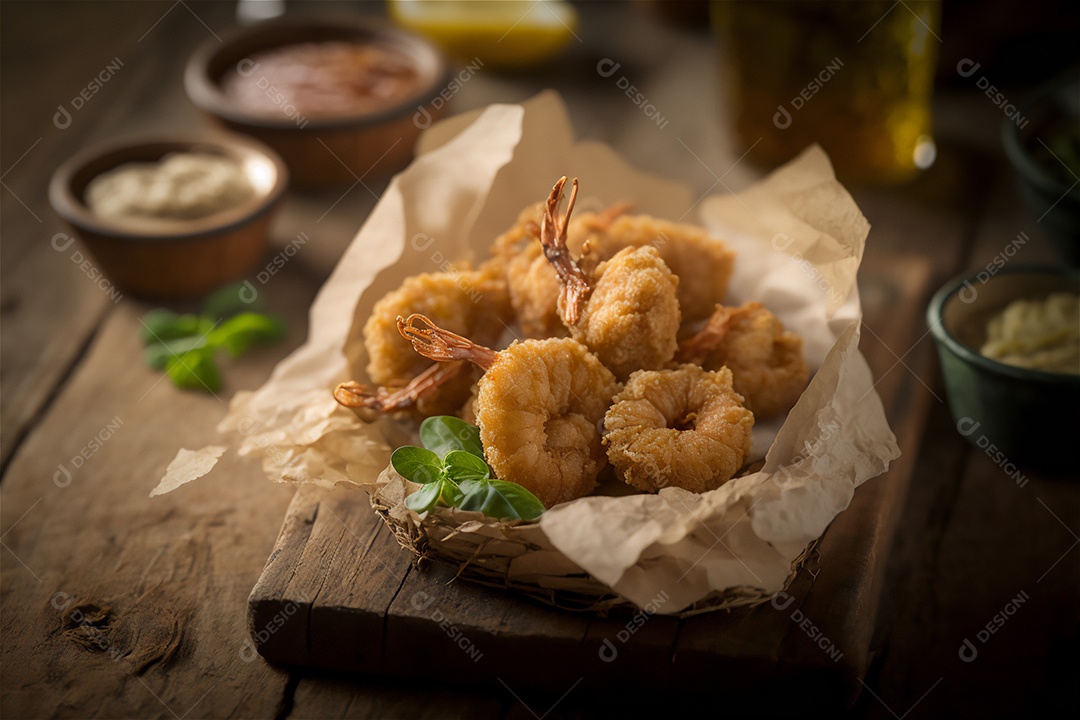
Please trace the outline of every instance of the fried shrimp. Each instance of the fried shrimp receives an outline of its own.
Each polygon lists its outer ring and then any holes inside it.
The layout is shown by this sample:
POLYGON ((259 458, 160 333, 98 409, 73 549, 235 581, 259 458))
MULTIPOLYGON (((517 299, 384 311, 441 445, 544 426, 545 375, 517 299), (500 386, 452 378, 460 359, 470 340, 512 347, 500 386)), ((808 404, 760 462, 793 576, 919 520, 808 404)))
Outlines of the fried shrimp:
MULTIPOLYGON (((539 237, 546 203, 539 203, 525 209, 512 227, 497 238, 491 249, 493 256, 505 271, 510 297, 519 325, 526 336, 536 338, 562 336, 567 331, 557 312, 557 300, 561 289, 559 279, 549 262, 545 259, 542 248, 536 241, 539 237)), ((606 229, 614 219, 628 210, 630 206, 625 203, 616 203, 600 213, 585 213, 571 222, 568 228, 569 246, 579 255, 590 238, 606 229)), ((599 258, 591 253, 591 265, 595 265, 599 258)))
POLYGON ((353 382, 341 384, 334 394, 339 403, 354 410, 363 420, 372 420, 378 413, 412 409, 417 415, 452 414, 468 399, 474 379, 466 364, 461 364, 455 369, 434 367, 430 361, 414 353, 409 342, 397 331, 397 316, 420 312, 436 319, 441 325, 456 331, 494 340, 512 315, 505 281, 496 268, 486 265, 476 271, 467 267, 442 272, 421 274, 407 278, 400 287, 377 302, 362 332, 368 356, 367 375, 378 387, 372 388, 353 382))
POLYGON ((433 325, 426 317, 415 315, 397 321, 400 333, 410 341, 418 353, 439 362, 467 360, 486 370, 479 383, 474 406, 487 461, 500 479, 519 483, 535 494, 547 508, 586 495, 596 487, 598 475, 608 460, 597 428, 619 386, 613 375, 584 346, 568 337, 523 341, 497 352, 433 325))
POLYGON ((732 372, 735 390, 744 396, 748 408, 761 418, 785 412, 795 404, 805 387, 809 373, 802 352, 803 338, 785 328, 778 318, 756 301, 734 308, 718 306, 704 328, 680 345, 679 356, 680 361, 700 364, 709 370, 727 366, 732 372))
POLYGON ((693 492, 703 492, 715 489, 732 478, 743 464, 750 450, 754 418, 732 386, 732 373, 725 368, 712 372, 695 365, 687 364, 672 370, 634 372, 621 392, 616 395, 604 421, 603 441, 607 448, 609 460, 626 483, 641 491, 655 492, 664 487, 675 486, 693 492))
POLYGON ((567 243, 567 230, 578 187, 576 179, 573 184, 565 215, 560 219, 556 217, 566 177, 555 185, 548 202, 541 228, 541 243, 546 257, 558 275, 561 287, 557 305, 563 321, 570 329, 572 337, 586 345, 622 381, 638 369, 660 369, 671 361, 677 348, 677 334, 681 318, 677 296, 678 278, 672 274, 653 247, 625 248, 588 274, 571 256, 567 243))
POLYGON ((661 258, 674 275, 679 277, 678 298, 684 322, 691 322, 709 317, 715 307, 726 295, 734 264, 734 254, 720 241, 711 237, 700 227, 664 221, 644 214, 615 218, 604 232, 595 234, 589 239, 600 259, 611 258, 623 248, 653 246, 657 248, 661 258))

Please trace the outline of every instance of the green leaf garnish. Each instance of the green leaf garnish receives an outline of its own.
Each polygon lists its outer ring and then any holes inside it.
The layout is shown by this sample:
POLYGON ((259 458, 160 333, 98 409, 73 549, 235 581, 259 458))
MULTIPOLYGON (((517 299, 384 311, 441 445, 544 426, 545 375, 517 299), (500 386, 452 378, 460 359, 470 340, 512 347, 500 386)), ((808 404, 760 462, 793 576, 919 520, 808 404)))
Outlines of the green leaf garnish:
POLYGON ((151 311, 143 316, 140 331, 140 339, 144 345, 204 334, 213 326, 213 322, 192 314, 181 315, 166 309, 160 308, 151 311))
POLYGON ((205 336, 190 336, 164 342, 154 343, 147 348, 145 354, 147 365, 153 369, 165 369, 169 361, 190 351, 206 347, 207 341, 205 336))
POLYGON ((413 482, 424 484, 436 483, 443 475, 444 463, 437 455, 429 450, 413 446, 403 446, 394 451, 391 457, 391 463, 397 473, 413 482))
POLYGON ((495 479, 478 480, 462 482, 460 488, 463 493, 462 502, 458 505, 461 509, 478 511, 496 519, 507 520, 531 520, 540 516, 545 510, 544 505, 529 490, 518 484, 495 479))
POLYGON ((210 352, 206 348, 202 348, 177 355, 168 360, 165 369, 167 374, 176 386, 185 389, 198 389, 213 392, 219 390, 222 384, 221 376, 210 352))
POLYGON ((233 357, 238 357, 253 344, 278 341, 285 336, 285 326, 279 318, 250 311, 254 304, 242 301, 241 284, 224 288, 208 298, 202 315, 179 314, 163 308, 152 310, 143 317, 139 337, 146 347, 145 360, 150 369, 164 370, 177 387, 214 392, 221 388, 222 379, 215 362, 217 351, 223 349, 233 357))
POLYGON ((421 483, 424 487, 408 496, 405 501, 408 508, 420 514, 441 506, 481 512, 488 516, 503 520, 533 520, 545 511, 544 505, 529 490, 518 484, 491 478, 491 470, 484 460, 478 428, 451 416, 428 417, 421 425, 420 434, 425 447, 401 446, 392 454, 391 464, 399 474, 414 482, 421 483))
POLYGON ((254 342, 267 343, 279 340, 285 335, 284 323, 276 318, 255 313, 241 313, 223 322, 209 332, 209 344, 223 347, 234 357, 240 356, 254 342))
POLYGON ((212 321, 222 320, 241 313, 250 312, 257 312, 261 310, 261 305, 256 296, 248 301, 244 299, 247 294, 243 283, 235 283, 223 287, 207 296, 203 304, 201 316, 212 321))
POLYGON ((445 467, 445 474, 456 482, 460 483, 464 481, 479 480, 490 477, 490 469, 484 460, 469 452, 462 450, 455 450, 446 454, 443 460, 445 467))
POLYGON ((453 507, 458 505, 462 498, 462 492, 455 482, 446 478, 427 484, 419 491, 406 498, 406 505, 411 509, 419 514, 429 511, 437 506, 453 507))
POLYGON ((465 451, 483 459, 484 455, 479 433, 479 428, 452 416, 434 416, 425 419, 420 425, 420 436, 424 446, 437 454, 441 457, 452 451, 465 451))

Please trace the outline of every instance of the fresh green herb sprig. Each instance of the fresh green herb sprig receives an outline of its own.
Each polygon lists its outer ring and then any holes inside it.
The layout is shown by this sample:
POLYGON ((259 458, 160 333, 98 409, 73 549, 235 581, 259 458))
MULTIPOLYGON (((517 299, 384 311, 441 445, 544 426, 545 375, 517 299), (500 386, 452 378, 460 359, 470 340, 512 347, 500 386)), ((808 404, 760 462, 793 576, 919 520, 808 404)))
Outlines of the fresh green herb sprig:
POLYGON ((492 478, 490 469, 484 460, 478 428, 452 416, 437 416, 425 419, 420 427, 420 436, 424 447, 408 446, 399 447, 391 456, 392 467, 402 476, 425 487, 406 498, 406 505, 412 510, 421 514, 440 506, 476 511, 500 520, 533 520, 545 511, 544 505, 529 491, 521 485, 492 478))
POLYGON ((272 343, 284 338, 285 326, 279 318, 257 312, 240 298, 240 285, 230 285, 208 297, 200 314, 180 314, 161 308, 153 310, 143 317, 140 338, 146 348, 145 359, 149 367, 164 371, 178 388, 215 392, 222 387, 222 377, 215 358, 219 350, 224 350, 232 357, 240 357, 253 343, 272 343))

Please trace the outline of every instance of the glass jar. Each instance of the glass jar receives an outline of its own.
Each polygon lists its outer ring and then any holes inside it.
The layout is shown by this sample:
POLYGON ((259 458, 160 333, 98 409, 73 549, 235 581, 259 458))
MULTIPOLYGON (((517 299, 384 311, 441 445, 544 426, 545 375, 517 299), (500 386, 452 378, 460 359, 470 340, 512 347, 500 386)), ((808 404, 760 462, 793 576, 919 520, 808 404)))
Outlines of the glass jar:
POLYGON ((940 3, 935 0, 713 0, 713 22, 719 37, 720 71, 734 129, 749 160, 769 168, 787 162, 814 141, 829 153, 840 179, 861 182, 899 182, 910 178, 932 163, 936 152, 931 135, 931 94, 939 40, 940 3))

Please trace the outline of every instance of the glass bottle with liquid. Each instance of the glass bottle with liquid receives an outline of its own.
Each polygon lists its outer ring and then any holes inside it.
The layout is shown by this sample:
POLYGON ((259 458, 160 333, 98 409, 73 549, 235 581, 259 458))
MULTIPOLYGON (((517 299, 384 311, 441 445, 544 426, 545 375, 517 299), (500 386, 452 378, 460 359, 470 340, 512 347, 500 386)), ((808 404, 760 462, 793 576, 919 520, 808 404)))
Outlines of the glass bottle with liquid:
POLYGON ((751 162, 770 168, 788 161, 812 143, 818 143, 829 153, 840 179, 858 182, 902 182, 932 164, 936 153, 931 134, 932 83, 939 41, 940 2, 931 0, 713 0, 713 20, 719 39, 719 53, 723 95, 739 141, 751 162))

